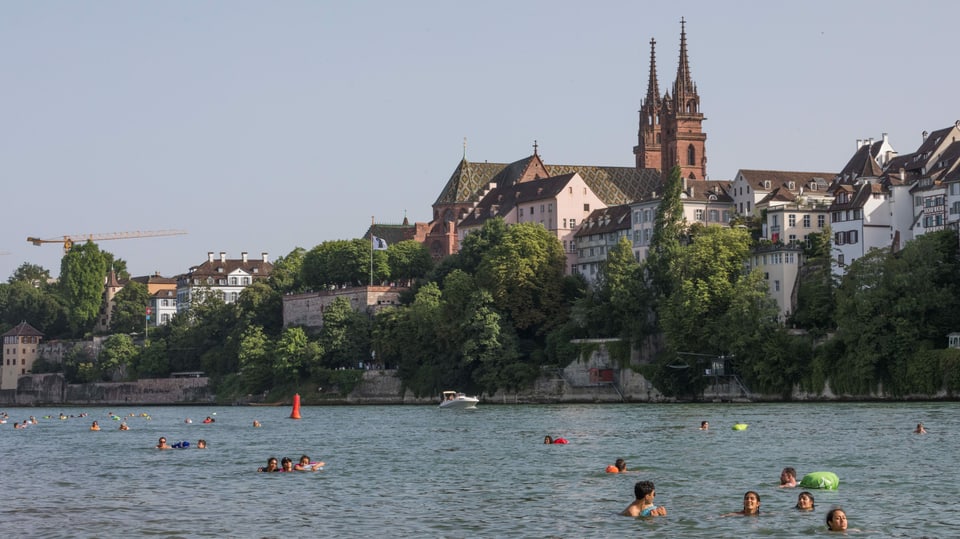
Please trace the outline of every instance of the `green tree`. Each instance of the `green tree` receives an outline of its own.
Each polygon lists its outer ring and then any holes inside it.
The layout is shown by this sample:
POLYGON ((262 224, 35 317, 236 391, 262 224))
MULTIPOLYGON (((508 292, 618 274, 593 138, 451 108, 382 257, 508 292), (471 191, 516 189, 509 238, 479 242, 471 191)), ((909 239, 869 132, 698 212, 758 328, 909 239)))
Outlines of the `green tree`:
POLYGON ((148 341, 141 350, 134 367, 134 371, 138 377, 147 378, 160 378, 168 376, 171 372, 166 339, 161 338, 148 341))
POLYGON ((302 266, 306 250, 300 247, 297 247, 287 255, 280 257, 273 263, 273 267, 269 279, 269 283, 272 288, 281 294, 292 293, 299 293, 305 291, 305 287, 302 277, 302 266))
POLYGON ((258 394, 272 387, 274 372, 269 352, 270 342, 263 329, 258 326, 248 326, 242 333, 238 347, 239 377, 244 390, 250 393, 258 394))
POLYGON ((138 333, 145 330, 146 318, 145 308, 150 305, 150 296, 147 286, 135 281, 128 281, 120 291, 115 295, 110 330, 115 333, 138 333))
POLYGON ((8 280, 11 284, 19 281, 28 283, 38 288, 42 288, 46 287, 51 279, 50 271, 42 267, 42 266, 25 262, 18 267, 8 280))
POLYGON ((349 301, 343 297, 339 297, 332 302, 328 308, 324 311, 323 322, 319 340, 325 353, 323 361, 325 367, 333 369, 340 368, 357 368, 361 362, 369 362, 371 358, 371 339, 372 323, 367 315, 353 310, 349 301))
POLYGON ((292 327, 283 330, 273 349, 273 368, 274 380, 278 383, 284 383, 295 382, 301 378, 301 371, 306 367, 309 340, 307 334, 300 327, 292 327))
POLYGON ((31 284, 31 280, 17 280, 10 284, 0 285, 0 319, 8 327, 12 327, 22 321, 27 321, 36 328, 44 332, 47 339, 62 337, 67 331, 67 311, 60 298, 47 287, 37 287, 31 284))
POLYGON ((390 272, 386 259, 388 255, 383 251, 372 251, 370 242, 360 239, 352 240, 339 240, 324 242, 310 250, 304 255, 301 273, 302 279, 307 288, 318 289, 334 286, 346 285, 363 286, 371 282, 371 255, 373 259, 372 281, 378 283, 389 278, 390 272))
POLYGON ((130 336, 125 334, 115 334, 104 341, 100 354, 99 361, 99 368, 105 380, 125 380, 128 366, 136 363, 136 359, 139 352, 130 336))
POLYGON ((433 267, 433 261, 428 250, 422 243, 412 240, 408 240, 389 245, 387 251, 387 261, 391 271, 390 278, 409 285, 413 279, 424 277, 433 267))
POLYGON ((107 259, 94 242, 88 241, 83 244, 75 244, 61 261, 59 289, 68 310, 68 323, 72 335, 78 337, 85 335, 94 327, 103 300, 104 282, 107 271, 107 259))
POLYGON ((283 328, 283 301, 281 292, 261 281, 256 281, 242 290, 237 302, 238 314, 243 324, 260 325, 269 336, 278 336, 283 328))
POLYGON ((567 307, 563 302, 564 273, 566 258, 559 240, 541 225, 532 223, 522 223, 509 227, 499 243, 492 245, 483 258, 476 275, 477 283, 491 293, 498 311, 508 314, 511 324, 528 337, 543 337, 554 326, 562 323, 568 316, 567 307))
POLYGON ((684 216, 681 196, 683 187, 683 182, 679 166, 674 166, 663 187, 664 189, 661 200, 657 208, 656 217, 646 262, 646 270, 657 297, 668 297, 672 292, 675 281, 672 275, 673 263, 679 256, 680 249, 686 241, 687 224, 684 216))

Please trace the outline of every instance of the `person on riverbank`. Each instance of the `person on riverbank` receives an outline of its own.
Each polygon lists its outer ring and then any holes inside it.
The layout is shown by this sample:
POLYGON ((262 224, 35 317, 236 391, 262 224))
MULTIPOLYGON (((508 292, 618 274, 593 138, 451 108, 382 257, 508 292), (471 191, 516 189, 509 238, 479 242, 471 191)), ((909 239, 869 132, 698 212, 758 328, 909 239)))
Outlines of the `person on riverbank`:
POLYGON ((915 434, 926 434, 927 432, 924 427, 923 423, 918 423, 915 430, 912 432, 915 434))
POLYGON ((311 462, 310 458, 306 455, 302 455, 298 463, 293 467, 297 471, 316 471, 320 470, 324 466, 324 462, 311 462))
POLYGON ((847 519, 844 509, 838 507, 831 510, 826 516, 826 523, 829 531, 846 531, 848 526, 847 519))
POLYGON ((157 444, 156 448, 162 450, 167 449, 171 449, 171 446, 167 445, 167 441, 165 437, 160 437, 157 444))
POLYGON ((758 493, 754 491, 747 491, 743 498, 743 509, 740 511, 725 514, 721 516, 758 516, 760 513, 760 497, 758 493))
POLYGON ((793 488, 797 486, 796 472, 795 468, 791 467, 785 467, 781 472, 780 477, 780 481, 779 488, 793 488))
POLYGON ((637 517, 666 516, 667 512, 666 508, 662 506, 657 506, 653 503, 655 495, 655 487, 653 481, 639 481, 634 486, 635 499, 622 513, 624 516, 637 517))
POLYGON ((804 491, 799 494, 797 502, 795 508, 799 511, 815 511, 815 503, 813 495, 809 491, 804 491))
POLYGON ((282 471, 278 466, 278 459, 275 457, 268 458, 268 462, 266 467, 261 467, 256 471, 261 472, 278 472, 282 471))

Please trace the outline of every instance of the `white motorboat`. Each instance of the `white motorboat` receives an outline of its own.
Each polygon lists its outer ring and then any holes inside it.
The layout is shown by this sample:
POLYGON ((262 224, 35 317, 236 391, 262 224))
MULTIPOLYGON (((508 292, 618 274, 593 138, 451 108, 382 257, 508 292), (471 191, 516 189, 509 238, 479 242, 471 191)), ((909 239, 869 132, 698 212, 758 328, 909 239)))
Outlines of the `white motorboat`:
POLYGON ((470 409, 475 408, 479 400, 477 397, 470 397, 461 392, 451 391, 443 391, 441 397, 440 408, 461 409, 470 409))

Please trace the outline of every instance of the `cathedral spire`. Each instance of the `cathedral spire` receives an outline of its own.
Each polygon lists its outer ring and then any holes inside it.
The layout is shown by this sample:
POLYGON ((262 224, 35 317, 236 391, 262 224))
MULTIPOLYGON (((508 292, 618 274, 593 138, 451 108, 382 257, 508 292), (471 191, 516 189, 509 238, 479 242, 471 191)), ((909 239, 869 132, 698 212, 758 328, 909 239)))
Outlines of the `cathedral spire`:
POLYGON ((656 40, 651 37, 650 44, 650 61, 648 85, 646 97, 646 103, 653 105, 657 105, 660 98, 656 67, 655 48, 656 40))
POLYGON ((676 80, 674 83, 674 96, 684 96, 688 94, 695 94, 696 90, 691 78, 687 49, 685 26, 685 19, 681 17, 681 37, 679 61, 676 80))

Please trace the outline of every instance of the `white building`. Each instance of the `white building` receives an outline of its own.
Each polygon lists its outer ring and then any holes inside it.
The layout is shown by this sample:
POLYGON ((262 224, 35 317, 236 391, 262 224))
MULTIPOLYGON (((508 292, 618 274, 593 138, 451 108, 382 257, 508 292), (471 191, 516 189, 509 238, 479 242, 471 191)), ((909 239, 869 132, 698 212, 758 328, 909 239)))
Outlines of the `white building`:
POLYGON ((227 303, 233 303, 237 301, 242 290, 256 281, 266 279, 270 276, 273 267, 266 252, 262 253, 260 259, 250 259, 247 252, 243 252, 240 259, 226 259, 226 252, 220 252, 219 258, 215 258, 213 252, 208 252, 208 260, 177 277, 176 302, 177 313, 189 310, 191 302, 195 297, 210 293, 218 295, 227 303))
POLYGON ((596 282, 598 272, 612 249, 618 244, 621 238, 631 236, 631 207, 627 205, 620 205, 593 211, 581 224, 575 235, 577 253, 577 260, 572 272, 583 275, 587 282, 592 284, 596 282))

